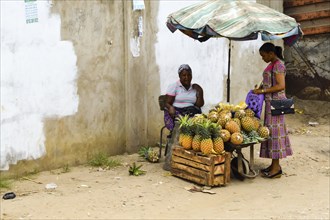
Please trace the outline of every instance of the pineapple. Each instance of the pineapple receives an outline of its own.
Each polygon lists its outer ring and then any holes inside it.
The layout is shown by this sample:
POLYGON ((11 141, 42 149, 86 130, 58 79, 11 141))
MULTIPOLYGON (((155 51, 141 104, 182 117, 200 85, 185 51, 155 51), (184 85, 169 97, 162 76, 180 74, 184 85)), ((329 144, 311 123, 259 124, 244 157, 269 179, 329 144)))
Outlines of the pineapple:
POLYGON ((229 114, 226 113, 222 114, 224 113, 220 113, 219 119, 217 123, 223 127, 224 128, 226 123, 229 121, 230 121, 231 117, 230 118, 229 114))
POLYGON ((151 149, 151 150, 148 151, 147 161, 148 160, 150 162, 154 163, 159 162, 159 154, 158 152, 151 149))
POLYGON ((198 152, 199 151, 200 151, 201 140, 201 136, 200 133, 202 125, 199 123, 197 123, 194 125, 195 135, 192 141, 192 149, 198 152))
POLYGON ((227 110, 223 110, 219 113, 219 117, 224 117, 222 116, 229 117, 231 119, 232 118, 232 114, 231 111, 227 110))
POLYGON ((234 132, 231 136, 230 142, 236 145, 238 145, 242 143, 244 139, 242 134, 237 132, 235 134, 234 132))
POLYGON ((139 156, 144 158, 149 161, 155 163, 155 162, 159 162, 159 157, 158 152, 153 150, 151 147, 147 146, 142 146, 139 150, 138 152, 139 156))
POLYGON ((252 131, 253 129, 254 131, 254 126, 253 119, 251 117, 245 116, 247 117, 243 117, 241 120, 241 125, 244 130, 248 132, 252 131))
POLYGON ((192 121, 189 117, 189 115, 184 115, 186 116, 181 116, 179 117, 179 121, 180 127, 179 125, 180 132, 179 139, 179 143, 183 148, 187 149, 191 149, 192 145, 193 134, 192 129, 192 121))
POLYGON ((200 133, 201 135, 201 144, 200 146, 202 153, 207 155, 212 153, 214 152, 213 147, 213 143, 211 137, 210 131, 211 123, 210 121, 207 121, 202 125, 200 133))
POLYGON ((252 117, 253 123, 253 130, 257 131, 261 125, 261 124, 259 119, 255 117, 252 117))
POLYGON ((234 106, 233 110, 235 111, 240 110, 244 110, 248 105, 243 101, 240 102, 236 105, 234 106))
POLYGON ((193 124, 194 122, 194 124, 197 123, 201 123, 206 119, 206 115, 202 114, 195 114, 191 119, 193 124))
POLYGON ((217 122, 219 117, 218 112, 215 110, 211 110, 207 117, 208 117, 208 119, 212 122, 217 122))
POLYGON ((234 113, 234 118, 236 118, 241 119, 246 116, 246 114, 244 110, 239 110, 234 113))
POLYGON ((269 127, 263 126, 262 126, 258 129, 258 133, 261 138, 268 138, 269 136, 270 132, 268 128, 269 127))
POLYGON ((240 132, 240 128, 239 126, 235 121, 232 120, 228 121, 225 125, 225 129, 228 130, 231 134, 236 132, 240 132))
POLYGON ((236 122, 238 125, 241 130, 241 122, 239 118, 233 118, 232 120, 236 122))
POLYGON ((214 123, 212 123, 211 131, 213 142, 213 147, 214 151, 218 154, 223 153, 224 149, 224 143, 221 137, 220 136, 220 126, 214 123))
POLYGON ((229 141, 231 136, 230 132, 229 131, 225 129, 221 129, 220 132, 220 136, 223 140, 225 142, 229 141))
POLYGON ((246 116, 253 117, 255 116, 255 114, 253 110, 248 108, 244 110, 246 114, 246 116))

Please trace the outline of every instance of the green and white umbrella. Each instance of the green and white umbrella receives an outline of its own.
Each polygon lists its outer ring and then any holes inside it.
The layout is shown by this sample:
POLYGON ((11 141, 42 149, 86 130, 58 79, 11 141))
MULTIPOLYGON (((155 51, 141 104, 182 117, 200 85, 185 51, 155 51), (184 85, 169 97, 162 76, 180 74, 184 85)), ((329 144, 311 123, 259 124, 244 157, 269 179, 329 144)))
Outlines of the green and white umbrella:
MULTIPOLYGON (((168 28, 173 32, 178 29, 192 38, 204 41, 211 37, 224 37, 233 40, 250 40, 257 39, 260 32, 263 40, 271 40, 284 38, 286 40, 291 37, 299 38, 302 34, 298 23, 293 18, 268 7, 250 0, 210 0, 208 1, 203 1, 193 5, 184 8, 176 12, 172 13, 168 16, 167 23, 168 28)), ((292 44, 292 40, 287 42, 289 45, 292 44)))
MULTIPOLYGON (((173 32, 179 30, 188 36, 203 42, 214 37, 224 37, 230 40, 252 40, 257 39, 260 34, 263 41, 280 39, 284 39, 285 44, 291 46, 302 36, 302 32, 298 23, 293 18, 268 7, 250 0, 210 0, 197 3, 179 10, 169 15, 167 19, 167 27, 173 32)), ((230 80, 230 64, 228 67, 227 92, 227 102, 229 102, 230 80)), ((229 63, 230 61, 230 48, 229 50, 229 63)))

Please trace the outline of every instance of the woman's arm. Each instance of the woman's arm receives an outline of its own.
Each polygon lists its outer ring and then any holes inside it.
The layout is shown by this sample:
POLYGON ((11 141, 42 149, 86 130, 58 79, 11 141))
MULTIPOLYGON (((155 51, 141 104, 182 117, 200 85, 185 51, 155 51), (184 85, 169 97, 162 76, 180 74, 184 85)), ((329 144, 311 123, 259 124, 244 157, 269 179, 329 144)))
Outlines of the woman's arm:
POLYGON ((196 98, 197 98, 195 103, 194 105, 198 107, 202 107, 204 105, 203 90, 198 84, 194 84, 193 83, 192 88, 196 90, 196 98))
POLYGON ((252 91, 256 94, 271 93, 279 92, 285 89, 285 78, 284 73, 277 73, 275 76, 276 80, 276 84, 273 86, 269 88, 265 89, 261 88, 259 89, 255 89, 252 91))
POLYGON ((173 105, 175 98, 175 96, 172 96, 166 95, 166 101, 165 106, 168 110, 169 114, 173 117, 175 117, 175 107, 174 109, 173 105))

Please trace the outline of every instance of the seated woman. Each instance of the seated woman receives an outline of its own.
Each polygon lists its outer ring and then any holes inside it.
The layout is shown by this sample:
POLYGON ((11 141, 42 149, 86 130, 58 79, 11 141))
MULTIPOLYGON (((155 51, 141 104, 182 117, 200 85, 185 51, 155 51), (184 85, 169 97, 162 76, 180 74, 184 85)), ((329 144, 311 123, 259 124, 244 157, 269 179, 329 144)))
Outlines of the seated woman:
POLYGON ((189 114, 191 116, 201 113, 201 109, 200 108, 204 105, 203 90, 198 84, 191 84, 192 78, 192 71, 189 65, 183 64, 178 68, 179 80, 178 81, 168 86, 166 94, 166 102, 165 107, 168 109, 165 112, 164 119, 166 127, 171 131, 173 130, 174 126, 174 120, 176 116, 181 115, 189 114))

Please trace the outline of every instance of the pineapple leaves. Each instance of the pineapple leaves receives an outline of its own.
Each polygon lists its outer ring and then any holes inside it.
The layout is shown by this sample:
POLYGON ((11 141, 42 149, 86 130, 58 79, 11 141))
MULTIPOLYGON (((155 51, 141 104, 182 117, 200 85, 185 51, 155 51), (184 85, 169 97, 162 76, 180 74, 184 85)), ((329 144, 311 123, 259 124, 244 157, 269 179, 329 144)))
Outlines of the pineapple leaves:
POLYGON ((158 152, 153 150, 151 147, 147 146, 142 146, 139 150, 138 152, 139 156, 149 161, 150 162, 154 163, 159 162, 159 157, 158 152))
POLYGON ((129 171, 129 175, 139 176, 140 175, 144 175, 146 172, 147 171, 141 170, 141 167, 144 165, 141 165, 137 166, 135 162, 131 165, 130 164, 129 171))

